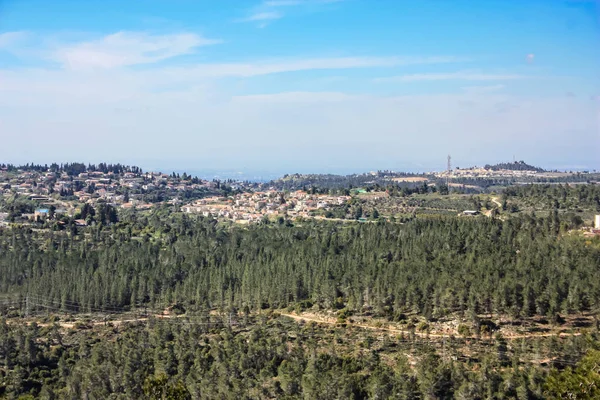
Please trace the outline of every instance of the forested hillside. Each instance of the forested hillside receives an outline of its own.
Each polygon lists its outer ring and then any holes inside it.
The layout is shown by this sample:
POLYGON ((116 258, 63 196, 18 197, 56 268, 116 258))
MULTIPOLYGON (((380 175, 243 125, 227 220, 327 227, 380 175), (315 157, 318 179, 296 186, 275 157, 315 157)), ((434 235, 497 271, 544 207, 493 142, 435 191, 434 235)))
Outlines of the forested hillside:
POLYGON ((596 211, 600 212, 600 185, 582 185, 570 186, 565 184, 561 185, 538 184, 536 185, 514 186, 506 188, 503 192, 504 197, 508 199, 515 198, 523 203, 534 206, 539 209, 564 209, 574 210, 587 208, 596 211))
POLYGON ((136 323, 122 327, 114 326, 90 328, 85 326, 65 331, 56 323, 45 326, 16 326, 0 321, 0 397, 26 399, 206 399, 459 399, 557 399, 567 392, 579 399, 596 399, 600 379, 596 366, 600 360, 596 334, 564 340, 550 338, 536 342, 522 341, 512 344, 501 338, 483 344, 483 352, 474 357, 459 356, 458 348, 474 346, 459 339, 449 339, 443 345, 415 339, 368 334, 342 326, 327 329, 311 324, 302 326, 284 319, 264 315, 233 327, 216 328, 200 323, 152 320, 148 324, 136 323), (561 372, 521 360, 529 353, 540 353, 564 354, 556 362, 573 368, 561 372))
MULTIPOLYGON (((378 219, 362 222, 266 218, 259 224, 246 226, 180 213, 175 207, 164 205, 148 212, 120 211, 117 218, 90 218, 90 226, 61 225, 56 222, 0 228, 0 326, 0 397, 59 399, 220 399, 227 398, 294 399, 404 399, 565 398, 596 398, 600 377, 594 366, 599 362, 600 238, 586 237, 576 230, 580 224, 564 212, 508 213, 499 210, 497 216, 464 217, 420 214, 401 223, 378 219)), ((570 210, 577 201, 587 209, 595 205, 596 189, 533 186, 507 190, 502 201, 570 210)), ((406 201, 441 201, 424 192, 406 201)))
MULTIPOLYGON (((270 187, 274 187, 281 190, 294 190, 314 188, 323 191, 348 189, 360 187, 364 187, 384 185, 389 185, 393 179, 404 178, 430 178, 431 176, 423 174, 418 174, 388 171, 378 171, 369 173, 344 175, 326 174, 287 174, 280 178, 267 183, 265 186, 270 187)), ((413 184, 405 183, 401 186, 410 187, 414 186, 413 184)))
POLYGON ((524 171, 544 172, 545 170, 541 168, 530 165, 523 161, 513 162, 508 162, 500 163, 493 165, 485 165, 484 169, 488 169, 496 171, 501 170, 524 171))
POLYGON ((251 309, 286 307, 290 304, 306 300, 325 308, 371 309, 390 316, 411 311, 432 317, 458 311, 509 313, 516 315, 550 315, 584 311, 600 305, 600 282, 595 278, 600 271, 600 248, 597 241, 590 242, 565 234, 568 222, 561 222, 555 214, 545 218, 525 216, 504 221, 486 218, 464 219, 454 217, 416 220, 406 224, 379 223, 348 225, 317 223, 273 224, 231 229, 209 220, 193 221, 182 215, 163 217, 137 217, 106 227, 99 225, 75 236, 62 232, 36 232, 26 228, 0 231, 0 291, 10 294, 37 294, 59 301, 75 302, 83 308, 122 307, 144 304, 197 303, 209 308, 244 307, 251 309))

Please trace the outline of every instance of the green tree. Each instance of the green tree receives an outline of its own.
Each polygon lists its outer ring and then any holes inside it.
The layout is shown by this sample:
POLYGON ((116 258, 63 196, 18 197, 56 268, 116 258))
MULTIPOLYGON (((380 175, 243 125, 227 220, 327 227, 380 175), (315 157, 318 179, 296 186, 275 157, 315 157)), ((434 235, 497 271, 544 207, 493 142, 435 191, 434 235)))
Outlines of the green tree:
POLYGON ((548 399, 573 399, 590 400, 600 398, 600 351, 596 350, 590 350, 586 356, 578 363, 576 369, 568 368, 560 373, 557 369, 552 371, 546 380, 544 387, 544 393, 548 399))
POLYGON ((144 383, 144 388, 143 386, 144 393, 150 400, 187 400, 191 399, 191 396, 184 384, 180 381, 174 383, 170 382, 167 375, 162 374, 154 377, 148 377, 144 383))

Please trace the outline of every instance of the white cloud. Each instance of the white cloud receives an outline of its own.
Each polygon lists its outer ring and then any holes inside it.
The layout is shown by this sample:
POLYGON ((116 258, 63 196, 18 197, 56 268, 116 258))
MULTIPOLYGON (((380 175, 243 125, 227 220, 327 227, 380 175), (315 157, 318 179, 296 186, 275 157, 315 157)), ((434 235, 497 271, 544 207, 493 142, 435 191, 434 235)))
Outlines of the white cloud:
POLYGON ((260 22, 257 27, 262 28, 266 27, 270 21, 276 20, 282 18, 287 15, 279 11, 281 9, 287 7, 287 8, 308 7, 314 10, 318 10, 318 6, 345 1, 346 0, 266 0, 253 8, 253 12, 250 16, 236 20, 236 22, 260 22))
POLYGON ((164 68, 159 72, 151 71, 144 74, 159 74, 162 79, 167 79, 171 81, 189 81, 209 78, 232 77, 250 77, 281 73, 315 70, 330 70, 387 67, 403 66, 407 65, 438 64, 461 62, 462 58, 448 57, 346 57, 270 60, 258 61, 250 63, 226 63, 200 64, 193 66, 164 68))
POLYGON ((283 7, 290 6, 311 5, 325 4, 332 3, 336 3, 345 1, 347 0, 265 0, 262 4, 267 7, 283 7))
POLYGON ((41 106, 48 102, 57 106, 64 102, 65 106, 71 102, 79 104, 102 104, 134 98, 158 91, 162 92, 178 90, 184 88, 219 84, 216 79, 225 78, 248 78, 273 74, 317 70, 337 70, 401 66, 406 65, 450 63, 461 60, 453 57, 335 57, 333 58, 315 58, 266 60, 244 63, 211 63, 181 66, 163 66, 134 71, 127 69, 86 68, 68 69, 30 69, 0 70, 0 105, 41 106))
POLYGON ((284 93, 248 95, 240 96, 232 96, 232 102, 249 103, 275 103, 279 104, 284 103, 311 103, 336 102, 346 101, 354 99, 364 99, 364 96, 355 96, 337 92, 282 92, 284 93))
POLYGON ((451 80, 476 81, 498 81, 524 79, 528 78, 527 76, 514 74, 491 74, 463 71, 459 72, 444 73, 413 74, 379 78, 374 79, 375 82, 387 83, 400 82, 438 81, 451 80))
POLYGON ((239 20, 241 22, 246 22, 267 21, 272 20, 279 19, 283 17, 283 14, 279 12, 273 11, 270 11, 266 12, 261 12, 253 14, 246 18, 239 20))
POLYGON ((505 85, 501 84, 496 84, 498 85, 478 86, 467 86, 462 88, 465 92, 477 94, 478 93, 485 93, 496 92, 501 90, 505 88, 505 85))
POLYGON ((299 0, 271 0, 269 1, 265 1, 262 5, 269 7, 278 7, 293 6, 302 4, 303 2, 299 0))
POLYGON ((164 35, 153 35, 136 32, 119 32, 104 37, 98 40, 62 47, 55 50, 52 57, 70 69, 105 68, 112 68, 132 65, 153 63, 180 55, 189 54, 199 47, 219 43, 218 40, 208 39, 193 33, 184 33, 164 35))
POLYGON ((6 50, 13 49, 17 45, 29 37, 29 33, 25 31, 14 31, 8 32, 0 33, 0 50, 4 49, 6 50))

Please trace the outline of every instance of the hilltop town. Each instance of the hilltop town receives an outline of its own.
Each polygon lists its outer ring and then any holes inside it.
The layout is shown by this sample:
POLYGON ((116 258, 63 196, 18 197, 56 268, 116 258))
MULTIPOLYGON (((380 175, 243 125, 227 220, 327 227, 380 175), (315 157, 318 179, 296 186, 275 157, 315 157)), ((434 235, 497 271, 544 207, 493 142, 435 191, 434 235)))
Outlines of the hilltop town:
MULTIPOLYGON (((12 213, 3 212, 0 216, 0 222, 46 219, 64 215, 71 217, 77 216, 79 209, 85 204, 93 205, 102 204, 121 209, 149 209, 163 202, 175 205, 183 204, 184 199, 200 197, 221 192, 219 182, 203 180, 186 176, 170 175, 157 172, 142 172, 138 167, 110 166, 103 165, 88 167, 82 165, 60 167, 53 163, 53 167, 27 166, 18 168, 9 166, 0 167, 0 193, 3 199, 19 199, 29 201, 21 203, 21 214, 15 208, 12 213)), ((85 221, 77 221, 81 225, 85 225, 85 221)))

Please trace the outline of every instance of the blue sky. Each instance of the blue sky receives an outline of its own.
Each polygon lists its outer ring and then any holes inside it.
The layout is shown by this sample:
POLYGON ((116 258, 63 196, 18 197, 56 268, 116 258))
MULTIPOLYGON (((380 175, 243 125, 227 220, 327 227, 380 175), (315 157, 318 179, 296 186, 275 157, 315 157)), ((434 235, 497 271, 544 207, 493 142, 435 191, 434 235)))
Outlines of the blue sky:
POLYGON ((346 172, 379 169, 414 170, 443 169, 448 152, 459 167, 518 158, 547 167, 600 169, 600 6, 596 0, 469 0, 306 0, 222 1, 184 0, 77 1, 1 0, 0 5, 0 158, 3 162, 101 161, 135 163, 147 168, 200 170, 209 168, 285 172, 324 171, 346 172))

